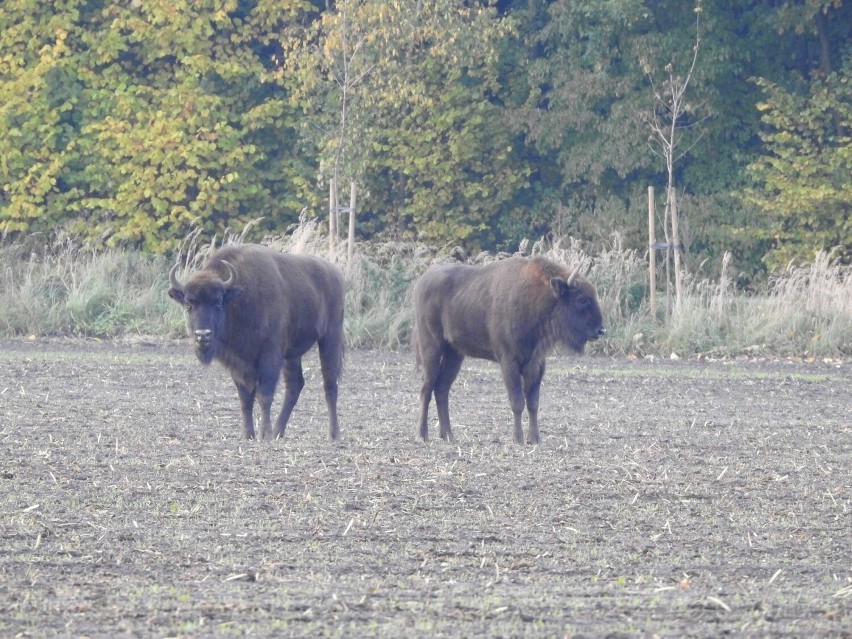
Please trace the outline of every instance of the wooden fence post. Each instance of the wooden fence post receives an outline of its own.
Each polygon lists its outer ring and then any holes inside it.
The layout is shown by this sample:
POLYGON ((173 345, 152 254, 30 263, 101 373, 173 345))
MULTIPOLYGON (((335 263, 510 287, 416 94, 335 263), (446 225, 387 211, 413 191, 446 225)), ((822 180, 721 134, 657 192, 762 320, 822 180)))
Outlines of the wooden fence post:
POLYGON ((351 263, 354 253, 354 252, 356 217, 356 184, 353 180, 350 184, 350 203, 349 208, 348 231, 347 260, 347 264, 351 263))
POLYGON ((655 216, 654 186, 648 186, 648 222, 649 244, 649 280, 650 302, 650 313, 652 318, 656 318, 656 253, 655 216))
POLYGON ((333 258, 335 248, 337 232, 337 199, 336 178, 332 177, 329 182, 329 245, 330 257, 333 258))

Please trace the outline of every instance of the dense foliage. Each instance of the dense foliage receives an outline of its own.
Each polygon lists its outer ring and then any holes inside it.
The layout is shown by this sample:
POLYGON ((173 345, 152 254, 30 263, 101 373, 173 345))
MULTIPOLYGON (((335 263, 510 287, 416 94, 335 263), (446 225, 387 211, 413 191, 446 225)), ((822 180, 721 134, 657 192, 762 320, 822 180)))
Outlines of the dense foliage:
POLYGON ((64 229, 92 240, 137 244, 156 251, 168 249, 199 220, 211 229, 240 224, 257 217, 295 211, 310 202, 311 157, 295 154, 294 112, 283 90, 264 77, 276 65, 271 55, 286 25, 306 8, 299 0, 252 3, 176 0, 114 3, 77 0, 43 3, 32 0, 10 0, 0 5, 0 150, 1 216, 5 232, 64 229))
POLYGON ((768 129, 762 135, 769 153, 758 157, 749 169, 758 186, 747 191, 747 196, 768 215, 768 227, 753 234, 770 238, 772 249, 763 257, 770 266, 779 267, 803 256, 810 260, 819 250, 832 250, 838 259, 846 263, 852 262, 852 173, 852 59, 846 58, 843 74, 834 73, 813 82, 807 95, 798 95, 767 81, 758 81, 768 95, 767 101, 758 105, 768 129))
POLYGON ((682 126, 696 142, 676 166, 687 243, 693 259, 715 258, 731 250, 739 267, 750 273, 837 246, 836 257, 850 260, 850 101, 852 4, 846 0, 703 0, 698 6, 673 0, 500 0, 496 2, 373 0, 56 0, 5 0, 0 6, 0 233, 66 230, 93 243, 169 251, 197 224, 217 234, 263 216, 259 229, 283 231, 303 210, 322 215, 330 177, 359 182, 360 234, 493 249, 512 247, 522 238, 553 232, 603 242, 616 231, 631 248, 645 246, 647 185, 665 186, 666 166, 649 148, 648 112, 655 107, 651 87, 668 73, 685 73, 697 39, 701 46, 682 126))

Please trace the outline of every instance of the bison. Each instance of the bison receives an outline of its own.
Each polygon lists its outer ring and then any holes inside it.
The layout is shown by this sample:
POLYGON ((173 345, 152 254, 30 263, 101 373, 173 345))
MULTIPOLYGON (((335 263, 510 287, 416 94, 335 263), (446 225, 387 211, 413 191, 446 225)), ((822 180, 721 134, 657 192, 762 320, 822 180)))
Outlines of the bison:
POLYGON ((177 266, 171 269, 169 296, 185 307, 195 344, 195 353, 202 364, 207 365, 215 359, 228 369, 237 388, 241 407, 244 438, 254 439, 253 406, 257 397, 261 410, 260 432, 263 439, 282 436, 304 384, 301 357, 317 343, 330 424, 329 437, 335 441, 339 433, 337 414, 338 378, 342 370, 344 287, 342 275, 336 267, 320 258, 305 255, 285 254, 263 245, 226 245, 214 253, 202 268, 181 284, 176 277, 177 266), (270 408, 282 368, 284 372, 285 398, 273 432, 271 428, 270 408))
POLYGON ((428 439, 428 409, 434 391, 438 414, 441 438, 453 441, 448 408, 449 390, 459 371, 464 357, 469 356, 499 362, 514 416, 514 440, 523 444, 522 415, 525 403, 529 414, 528 443, 538 443, 540 438, 537 420, 540 388, 548 352, 560 342, 579 354, 588 340, 596 340, 606 333, 594 287, 579 273, 543 257, 513 257, 483 266, 448 264, 431 267, 417 282, 414 292, 415 320, 414 340, 417 362, 423 369, 419 429, 422 440, 428 439))

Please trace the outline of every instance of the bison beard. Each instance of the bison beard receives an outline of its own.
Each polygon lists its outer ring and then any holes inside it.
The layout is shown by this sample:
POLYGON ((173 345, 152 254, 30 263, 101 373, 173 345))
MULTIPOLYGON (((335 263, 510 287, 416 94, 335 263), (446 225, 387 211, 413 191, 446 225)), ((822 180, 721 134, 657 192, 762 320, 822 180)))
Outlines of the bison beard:
POLYGON ((329 413, 329 436, 334 441, 339 432, 336 408, 339 378, 343 359, 343 279, 338 269, 326 261, 310 256, 285 254, 260 245, 231 245, 219 250, 182 285, 176 278, 177 265, 170 274, 169 296, 184 306, 195 343, 195 353, 201 363, 208 366, 214 359, 229 369, 240 398, 244 438, 255 438, 253 409, 256 398, 261 408, 260 430, 262 438, 281 437, 304 384, 301 357, 316 343, 318 347, 326 401, 329 413), (283 368, 286 396, 273 432, 271 423, 271 403, 283 368))
POLYGON ((488 359, 500 363, 514 417, 514 440, 523 443, 522 416, 525 404, 529 415, 528 443, 538 443, 540 439, 537 418, 540 385, 545 369, 545 357, 555 345, 562 343, 577 352, 582 352, 587 341, 597 339, 605 334, 595 289, 583 276, 547 259, 515 257, 480 267, 453 263, 430 268, 415 285, 415 327, 414 342, 418 365, 423 367, 424 379, 421 392, 420 437, 428 439, 428 410, 433 392, 437 407, 441 438, 453 441, 447 397, 465 356, 488 359))

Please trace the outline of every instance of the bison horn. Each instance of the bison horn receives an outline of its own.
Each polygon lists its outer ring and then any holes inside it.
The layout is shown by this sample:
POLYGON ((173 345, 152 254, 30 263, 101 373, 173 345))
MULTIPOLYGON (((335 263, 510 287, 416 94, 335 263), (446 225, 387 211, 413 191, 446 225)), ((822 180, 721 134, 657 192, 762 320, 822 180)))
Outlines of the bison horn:
POLYGON ((566 281, 567 284, 570 285, 572 284, 575 278, 578 274, 582 266, 582 261, 572 272, 569 277, 566 281))
POLYGON ((180 264, 175 264, 170 271, 169 277, 169 281, 172 288, 178 291, 182 290, 182 286, 178 280, 176 275, 180 264))
POLYGON ((228 287, 232 285, 236 282, 237 273, 235 268, 232 264, 225 260, 221 260, 222 264, 224 264, 228 269, 230 273, 229 278, 223 281, 223 286, 228 287))

